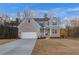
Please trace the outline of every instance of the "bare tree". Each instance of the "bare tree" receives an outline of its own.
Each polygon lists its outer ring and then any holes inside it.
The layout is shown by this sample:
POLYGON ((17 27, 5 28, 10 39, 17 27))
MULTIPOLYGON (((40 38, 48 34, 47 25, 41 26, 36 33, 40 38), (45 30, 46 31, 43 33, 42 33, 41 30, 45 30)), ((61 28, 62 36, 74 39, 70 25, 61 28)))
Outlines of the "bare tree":
POLYGON ((52 16, 56 16, 56 12, 52 10, 48 10, 48 12, 47 13, 49 18, 54 17, 52 16))
POLYGON ((24 12, 23 16, 24 20, 28 20, 29 23, 32 18, 32 14, 30 9, 26 9, 28 10, 24 10, 24 12))
POLYGON ((24 10, 24 18, 26 19, 30 18, 30 10, 28 9, 26 10, 24 10))
POLYGON ((18 11, 16 15, 16 22, 17 20, 19 24, 21 21, 21 15, 19 11, 18 11))

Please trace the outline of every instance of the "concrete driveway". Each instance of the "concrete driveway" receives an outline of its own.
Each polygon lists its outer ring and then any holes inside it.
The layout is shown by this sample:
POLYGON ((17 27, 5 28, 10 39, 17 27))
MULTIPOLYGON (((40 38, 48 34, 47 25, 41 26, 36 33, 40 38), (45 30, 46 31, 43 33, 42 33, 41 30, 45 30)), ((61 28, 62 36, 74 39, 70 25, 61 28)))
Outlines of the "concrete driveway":
POLYGON ((30 55, 32 52, 32 48, 33 50, 36 40, 37 39, 19 39, 13 42, 8 43, 3 45, 0 45, 0 55, 30 55))

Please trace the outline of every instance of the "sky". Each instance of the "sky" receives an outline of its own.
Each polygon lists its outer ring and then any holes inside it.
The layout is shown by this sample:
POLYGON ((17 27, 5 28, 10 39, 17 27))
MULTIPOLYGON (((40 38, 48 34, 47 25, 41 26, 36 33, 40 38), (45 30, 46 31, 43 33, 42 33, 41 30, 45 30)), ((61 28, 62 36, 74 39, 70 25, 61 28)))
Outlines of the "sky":
POLYGON ((28 9, 32 10, 34 16, 39 16, 37 14, 41 14, 40 15, 39 17, 43 16, 43 14, 47 12, 52 13, 58 16, 63 20, 66 18, 70 18, 79 17, 79 3, 45 3, 47 4, 43 3, 0 3, 0 13, 8 14, 12 15, 10 14, 14 14, 19 11, 19 12, 23 12, 25 9, 30 8, 28 9), (34 14, 35 12, 36 14, 34 14))

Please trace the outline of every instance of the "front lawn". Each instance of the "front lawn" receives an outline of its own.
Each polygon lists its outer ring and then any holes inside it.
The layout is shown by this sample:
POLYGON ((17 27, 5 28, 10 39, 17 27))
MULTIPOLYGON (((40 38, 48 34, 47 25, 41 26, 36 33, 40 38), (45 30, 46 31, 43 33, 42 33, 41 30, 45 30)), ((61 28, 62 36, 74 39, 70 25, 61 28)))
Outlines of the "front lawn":
POLYGON ((14 41, 16 39, 0 39, 0 45, 8 43, 14 41))
POLYGON ((33 55, 66 55, 75 54, 79 54, 79 40, 77 39, 78 40, 73 39, 75 40, 69 39, 42 39, 44 40, 41 39, 37 40, 37 41, 34 48, 32 52, 33 55))

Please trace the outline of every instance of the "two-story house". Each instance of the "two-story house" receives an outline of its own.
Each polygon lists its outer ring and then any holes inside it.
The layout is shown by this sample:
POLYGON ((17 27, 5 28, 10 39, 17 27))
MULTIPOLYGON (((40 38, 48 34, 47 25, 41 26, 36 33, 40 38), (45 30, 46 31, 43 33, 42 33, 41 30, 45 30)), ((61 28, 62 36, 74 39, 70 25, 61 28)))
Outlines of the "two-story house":
POLYGON ((34 19, 38 24, 39 22, 40 27, 41 25, 40 30, 40 37, 60 37, 60 21, 58 17, 57 16, 53 16, 49 18, 48 19, 47 15, 45 15, 44 18, 34 18, 34 19))
POLYGON ((21 34, 23 32, 34 32, 38 33, 37 37, 38 35, 38 38, 45 37, 60 37, 60 20, 57 16, 53 16, 49 18, 49 16, 48 18, 46 13, 44 16, 45 17, 39 18, 32 18, 28 20, 29 19, 26 19, 21 23, 20 24, 18 27, 19 32, 18 30, 19 33, 17 34, 21 34))

